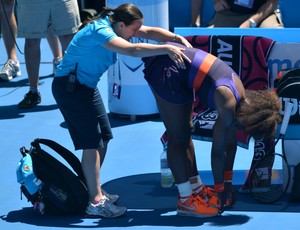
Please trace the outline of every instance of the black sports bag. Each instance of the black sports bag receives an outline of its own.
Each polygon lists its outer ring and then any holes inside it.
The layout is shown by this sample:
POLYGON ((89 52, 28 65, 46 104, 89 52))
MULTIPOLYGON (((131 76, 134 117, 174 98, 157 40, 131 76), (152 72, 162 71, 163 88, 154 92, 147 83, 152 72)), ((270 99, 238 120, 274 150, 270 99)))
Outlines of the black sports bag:
MULTIPOLYGON (((88 204, 88 191, 86 186, 84 177, 79 159, 71 152, 54 141, 46 139, 35 139, 31 144, 30 150, 28 150, 24 147, 20 148, 23 158, 30 156, 32 161, 32 166, 33 172, 36 178, 33 181, 41 181, 38 190, 32 195, 27 188, 30 188, 27 183, 21 184, 21 191, 34 206, 37 209, 43 214, 43 213, 51 215, 66 215, 83 214, 88 204), (67 166, 41 148, 40 144, 43 144, 49 147, 61 156, 69 165, 67 166)), ((21 169, 28 169, 28 165, 23 167, 20 162, 17 171, 21 169)), ((28 181, 25 181, 28 183, 32 183, 32 180, 28 181)))

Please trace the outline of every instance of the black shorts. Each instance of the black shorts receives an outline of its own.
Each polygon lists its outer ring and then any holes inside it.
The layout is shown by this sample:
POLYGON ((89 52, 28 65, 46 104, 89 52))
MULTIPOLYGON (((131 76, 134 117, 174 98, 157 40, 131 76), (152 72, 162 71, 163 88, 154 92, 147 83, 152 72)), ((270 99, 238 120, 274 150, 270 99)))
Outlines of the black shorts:
POLYGON ((93 89, 85 86, 76 81, 76 86, 74 92, 70 93, 66 91, 66 84, 68 80, 68 77, 54 77, 52 85, 52 93, 64 118, 76 150, 81 149, 97 149, 102 145, 102 141, 106 142, 113 138, 110 123, 100 94, 98 88, 93 89))
MULTIPOLYGON (((185 69, 181 69, 177 67, 173 61, 166 55, 159 55, 159 56, 143 58, 144 64, 145 62, 145 67, 143 71, 145 75, 144 76, 146 80, 152 89, 162 98, 167 101, 171 103, 178 104, 184 104, 189 103, 194 101, 194 90, 188 86, 188 78, 189 68, 185 69)), ((187 63, 186 65, 188 68, 189 66, 187 63)))

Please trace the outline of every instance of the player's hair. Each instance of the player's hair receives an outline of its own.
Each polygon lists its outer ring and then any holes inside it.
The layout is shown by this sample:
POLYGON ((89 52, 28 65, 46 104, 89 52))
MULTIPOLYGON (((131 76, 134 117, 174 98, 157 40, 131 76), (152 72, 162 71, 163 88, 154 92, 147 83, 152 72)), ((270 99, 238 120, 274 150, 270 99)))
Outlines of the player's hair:
POLYGON ((241 101, 241 103, 237 111, 238 121, 242 127, 244 127, 246 132, 255 138, 264 139, 270 138, 274 138, 277 128, 277 124, 281 121, 281 117, 279 113, 280 107, 278 96, 269 90, 246 90, 246 100, 241 101))

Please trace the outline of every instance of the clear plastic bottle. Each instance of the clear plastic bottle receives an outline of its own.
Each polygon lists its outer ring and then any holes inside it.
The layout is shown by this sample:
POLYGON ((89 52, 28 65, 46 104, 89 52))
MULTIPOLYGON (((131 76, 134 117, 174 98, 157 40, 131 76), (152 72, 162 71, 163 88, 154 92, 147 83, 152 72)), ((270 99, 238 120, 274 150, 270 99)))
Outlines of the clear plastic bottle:
POLYGON ((161 186, 164 188, 168 188, 172 187, 173 183, 173 176, 170 168, 168 163, 167 156, 167 149, 165 145, 163 151, 161 154, 160 158, 161 174, 161 186))

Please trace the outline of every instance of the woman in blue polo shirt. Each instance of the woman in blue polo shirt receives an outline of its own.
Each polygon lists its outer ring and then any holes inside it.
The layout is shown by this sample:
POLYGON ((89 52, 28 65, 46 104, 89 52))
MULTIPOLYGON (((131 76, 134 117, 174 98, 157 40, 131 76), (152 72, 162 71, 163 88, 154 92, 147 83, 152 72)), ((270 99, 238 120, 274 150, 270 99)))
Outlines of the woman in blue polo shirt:
POLYGON ((52 92, 59 108, 66 122, 71 137, 76 150, 83 149, 82 162, 82 166, 90 196, 90 202, 87 207, 86 214, 93 217, 104 217, 111 218, 123 215, 126 211, 126 207, 119 207, 113 204, 118 199, 118 195, 111 195, 103 191, 100 184, 100 167, 103 162, 106 153, 107 145, 112 136, 110 124, 97 85, 101 77, 111 65, 115 63, 117 59, 117 53, 137 57, 144 57, 158 55, 168 55, 176 64, 178 68, 185 69, 185 61, 189 62, 189 60, 182 52, 182 48, 167 44, 161 45, 142 43, 137 43, 133 44, 129 42, 130 38, 134 36, 163 42, 170 41, 176 41, 190 48, 191 46, 188 41, 182 37, 160 28, 146 26, 142 25, 143 21, 143 16, 139 9, 133 4, 122 4, 114 9, 105 7, 99 16, 86 24, 74 37, 68 47, 61 62, 56 71, 52 86, 52 92))

